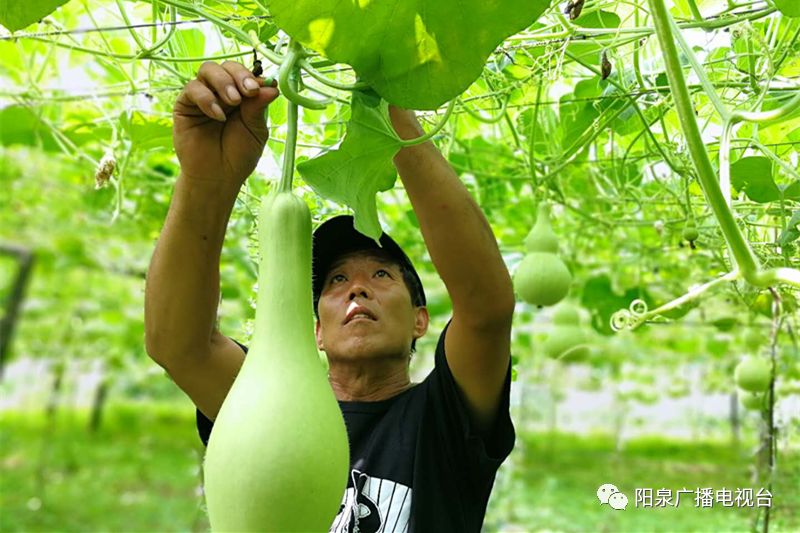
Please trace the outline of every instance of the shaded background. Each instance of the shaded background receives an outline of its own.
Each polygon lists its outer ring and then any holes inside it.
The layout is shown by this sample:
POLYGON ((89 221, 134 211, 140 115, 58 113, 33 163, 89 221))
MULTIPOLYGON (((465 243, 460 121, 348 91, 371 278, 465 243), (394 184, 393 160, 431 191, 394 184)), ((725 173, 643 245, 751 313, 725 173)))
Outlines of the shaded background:
MULTIPOLYGON (((763 522, 763 507, 699 508, 691 497, 673 509, 635 508, 634 489, 761 488, 773 485, 772 530, 800 530, 800 357, 797 346, 797 291, 779 288, 783 314, 773 317, 770 294, 738 283, 721 286, 663 320, 621 335, 608 326, 611 315, 638 297, 654 308, 729 270, 724 243, 695 180, 663 160, 687 161, 656 43, 646 30, 644 2, 596 1, 575 22, 581 39, 566 40, 554 6, 536 25, 502 44, 435 141, 486 213, 510 271, 519 263, 538 200, 549 199, 562 254, 575 279, 568 299, 582 308, 584 329, 593 347, 589 360, 571 365, 546 359, 540 347, 552 329, 551 310, 518 303, 513 334, 512 416, 518 431, 517 447, 499 472, 485 522, 485 531, 744 531, 763 522), (769 478, 765 415, 741 408, 732 371, 743 356, 756 353, 776 359, 775 466, 769 478), (631 502, 624 512, 600 505, 594 492, 603 483, 615 483, 631 502), (691 248, 680 236, 689 212, 697 219, 701 236, 691 248), (598 75, 603 50, 612 64, 611 84, 598 75), (761 339, 757 346, 743 342, 753 332, 761 339)), ((72 2, 37 24, 0 41, 0 298, 4 330, 0 397, 0 531, 207 531, 200 466, 204 449, 194 429, 194 406, 144 351, 143 301, 146 270, 167 210, 178 170, 171 143, 171 107, 180 89, 207 57, 229 56, 249 64, 253 53, 203 20, 182 15, 160 59, 130 59, 139 50, 130 30, 147 40, 166 35, 165 15, 147 2, 72 2), (95 173, 104 155, 117 161, 113 174, 99 184, 95 173), (18 281, 29 256, 32 260, 23 292, 18 281), (128 29, 119 5, 142 28, 128 29)), ((733 107, 773 106, 775 96, 797 88, 800 75, 800 20, 773 14, 768 3, 707 1, 697 4, 718 29, 685 31, 722 98, 733 107), (729 14, 752 14, 750 21, 729 14)), ((746 124, 735 130, 732 154, 735 213, 763 263, 797 267, 799 118, 756 129, 746 124), (780 199, 757 192, 782 190, 780 199)), ((220 331, 243 342, 251 342, 257 272, 256 219, 260 199, 276 180, 283 147, 284 99, 270 108, 271 138, 259 168, 242 190, 228 228, 221 267, 220 331)), ((429 297, 432 326, 413 359, 412 378, 419 382, 432 367, 435 342, 451 312, 444 288, 427 255, 411 207, 399 183, 378 199, 381 222, 416 263, 429 297)), ((301 110, 299 160, 339 141, 350 112, 346 106, 333 105, 323 111, 301 110)), ((207 1, 206 10, 269 35, 271 21, 252 4, 207 1)), ((712 160, 721 126, 695 80, 688 78, 712 160)), ((297 177, 297 190, 311 206, 315 223, 345 209, 314 196, 297 177)), ((692 20, 689 2, 676 1, 672 14, 680 21, 692 20)), ((344 81, 353 73, 337 65, 325 73, 344 81)), ((433 125, 441 112, 420 114, 424 122, 433 125)))

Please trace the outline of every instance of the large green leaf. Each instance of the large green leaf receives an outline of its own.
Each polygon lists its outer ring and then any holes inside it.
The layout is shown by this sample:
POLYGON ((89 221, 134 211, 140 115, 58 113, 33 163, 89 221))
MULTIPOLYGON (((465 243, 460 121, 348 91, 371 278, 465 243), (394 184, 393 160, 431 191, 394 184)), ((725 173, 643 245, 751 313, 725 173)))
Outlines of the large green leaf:
POLYGON ((21 145, 38 146, 47 151, 58 151, 59 147, 47 125, 41 121, 33 111, 24 106, 14 105, 0 110, 0 146, 21 145))
POLYGON ((781 13, 787 16, 792 17, 800 17, 800 2, 797 0, 774 0, 775 5, 781 13))
POLYGON ((134 148, 142 150, 159 149, 168 150, 172 148, 172 122, 169 118, 152 115, 147 115, 141 112, 142 111, 125 111, 120 114, 120 123, 132 141, 134 148))
POLYGON ((68 0, 29 0, 25 1, 17 0, 0 0, 0 24, 12 32, 22 29, 36 22, 49 15, 59 7, 70 1, 68 0))
POLYGON ((800 199, 800 182, 795 182, 788 186, 780 186, 775 183, 772 174, 772 164, 766 157, 753 156, 742 158, 731 166, 731 180, 733 185, 737 190, 744 191, 748 198, 756 202, 763 203, 777 201, 781 199, 800 199))
POLYGON ((338 149, 332 149, 313 159, 298 163, 297 170, 317 194, 333 201, 346 204, 354 210, 354 226, 361 233, 378 240, 382 231, 378 218, 375 197, 377 192, 390 189, 395 184, 396 172, 391 160, 401 146, 392 131, 388 119, 388 104, 375 96, 363 92, 353 91, 352 114, 345 137, 338 149))
POLYGON ((392 104, 411 109, 434 109, 465 91, 480 74, 488 57, 504 39, 530 26, 550 4, 549 0, 497 0, 490 2, 479 0, 359 0, 355 1, 325 0, 268 0, 267 4, 279 27, 302 44, 323 54, 334 61, 351 64, 362 80, 370 84, 381 96, 392 104))

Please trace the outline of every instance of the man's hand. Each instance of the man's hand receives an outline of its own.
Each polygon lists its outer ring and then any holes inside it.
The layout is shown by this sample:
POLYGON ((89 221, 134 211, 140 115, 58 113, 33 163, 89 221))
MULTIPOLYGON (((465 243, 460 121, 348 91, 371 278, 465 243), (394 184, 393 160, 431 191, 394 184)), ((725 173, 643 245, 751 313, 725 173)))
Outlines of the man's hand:
POLYGON ((181 167, 182 177, 188 180, 208 180, 229 182, 237 191, 254 169, 263 152, 268 136, 265 112, 266 108, 279 94, 274 83, 267 87, 263 86, 264 78, 256 77, 243 65, 229 60, 220 65, 212 62, 205 62, 200 68, 196 79, 187 84, 175 103, 174 110, 173 142, 181 167))

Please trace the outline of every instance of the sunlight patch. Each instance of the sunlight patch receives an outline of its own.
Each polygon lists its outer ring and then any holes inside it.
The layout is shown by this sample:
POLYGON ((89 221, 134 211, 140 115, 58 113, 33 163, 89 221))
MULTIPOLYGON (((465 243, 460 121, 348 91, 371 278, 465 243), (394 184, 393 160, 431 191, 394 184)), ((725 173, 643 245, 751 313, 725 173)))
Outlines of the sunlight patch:
POLYGON ((417 46, 417 53, 420 65, 432 61, 441 63, 442 61, 438 45, 436 40, 427 30, 418 12, 415 17, 415 35, 417 46))
POLYGON ((331 18, 320 18, 314 20, 309 23, 308 27, 311 41, 310 46, 313 48, 323 48, 327 47, 333 36, 335 28, 335 21, 331 18))

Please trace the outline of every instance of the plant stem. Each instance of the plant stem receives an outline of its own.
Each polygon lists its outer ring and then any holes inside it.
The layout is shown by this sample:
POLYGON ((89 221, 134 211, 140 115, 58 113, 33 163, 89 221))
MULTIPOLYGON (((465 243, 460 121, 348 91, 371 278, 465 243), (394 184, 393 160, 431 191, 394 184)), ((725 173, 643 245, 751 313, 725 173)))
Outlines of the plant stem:
MULTIPOLYGON (((443 117, 435 127, 425 134, 417 138, 408 140, 403 140, 394 134, 402 147, 413 146, 427 141, 435 135, 444 127, 453 111, 456 99, 450 101, 443 117)), ((391 131, 394 131, 393 127, 391 131)))
MULTIPOLYGON (((191 13, 196 16, 207 19, 220 29, 224 29, 228 31, 239 38, 242 42, 250 44, 251 40, 249 36, 245 31, 206 11, 199 9, 192 4, 178 0, 160 0, 164 3, 181 9, 191 13)), ((258 48, 258 52, 272 62, 277 65, 282 63, 283 58, 262 44, 258 48)))
MULTIPOLYGON (((731 206, 730 177, 730 137, 733 126, 737 123, 743 121, 754 122, 760 124, 768 124, 789 118, 800 105, 800 91, 789 102, 778 108, 764 112, 748 112, 736 110, 728 114, 728 118, 723 122, 723 129, 720 141, 719 160, 720 186, 727 205, 731 206)), ((783 165, 783 161, 777 161, 783 165)))
POLYGON ((761 124, 769 124, 781 121, 790 118, 800 107, 800 90, 790 100, 780 107, 772 110, 761 112, 735 111, 731 113, 730 120, 735 123, 742 121, 755 122, 761 124))
POLYGON ((688 0, 688 4, 693 16, 695 20, 699 22, 704 21, 704 18, 699 10, 695 0, 688 0))
MULTIPOLYGON (((678 26, 682 29, 698 29, 711 30, 731 26, 740 22, 756 20, 767 17, 778 10, 774 7, 767 7, 762 9, 730 16, 721 17, 695 22, 682 23, 678 26)), ((618 28, 580 28, 574 37, 584 39, 590 36, 615 35, 635 35, 639 37, 645 37, 657 32, 655 28, 643 26, 644 27, 618 28)), ((506 40, 506 42, 525 41, 541 41, 558 40, 573 35, 571 30, 563 30, 549 33, 521 33, 506 40)))
POLYGON ((685 294, 655 309, 636 314, 627 309, 620 310, 613 314, 611 318, 611 327, 616 331, 627 329, 633 329, 650 319, 657 317, 661 314, 679 307, 694 300, 707 291, 719 284, 737 279, 741 274, 737 271, 733 271, 697 287, 690 290, 685 294))
MULTIPOLYGON (((134 81, 123 67, 118 61, 114 61, 114 66, 118 69, 121 74, 130 84, 132 91, 137 91, 137 87, 134 81)), ((84 1, 83 7, 95 28, 99 29, 100 27, 87 3, 84 1)), ((104 33, 100 31, 100 37, 109 52, 114 49, 112 47, 106 38, 104 33)))
POLYGON ((331 103, 331 99, 320 100, 316 100, 300 95, 298 91, 299 79, 298 60, 302 57, 303 51, 302 46, 292 38, 288 49, 279 70, 278 79, 278 85, 282 94, 288 99, 297 104, 307 108, 319 110, 324 109, 331 103), (290 81, 291 76, 296 76, 294 83, 290 81))
POLYGON ((759 265, 756 258, 737 225, 733 215, 726 202, 704 144, 695 118, 693 105, 685 82, 673 36, 671 19, 663 0, 648 0, 657 35, 665 61, 668 78, 682 129, 697 172, 697 176, 709 204, 719 224, 732 253, 737 265, 747 281, 751 281, 759 270, 759 265))
POLYGON ((128 16, 127 11, 122 1, 123 0, 116 0, 116 3, 123 20, 128 27, 128 31, 134 40, 141 50, 145 50, 147 48, 144 42, 140 37, 134 28, 129 17, 128 16))
MULTIPOLYGON (((634 110, 639 117, 647 134, 653 142, 655 147, 659 152, 664 160, 674 172, 680 173, 681 171, 677 164, 672 161, 671 157, 667 154, 650 129, 650 125, 636 100, 642 93, 636 94, 632 93, 624 88, 620 83, 609 77, 606 81, 620 90, 620 98, 625 97, 629 99, 634 110)), ((588 63, 566 50, 566 56, 575 61, 594 73, 598 76, 603 75, 595 66, 588 63)), ((620 112, 624 111, 624 107, 620 112)))
MULTIPOLYGON (((170 6, 170 24, 168 24, 168 29, 166 35, 161 39, 156 42, 154 38, 154 44, 148 48, 142 51, 137 55, 136 59, 143 58, 151 58, 154 52, 161 49, 169 40, 173 35, 176 30, 177 8, 170 6)), ((154 25, 154 35, 156 31, 154 25)))
POLYGON ((350 91, 363 89, 369 87, 368 83, 362 81, 358 81, 350 84, 338 82, 329 78, 321 73, 308 62, 305 58, 301 58, 298 62, 298 65, 312 77, 321 83, 329 87, 340 90, 345 90, 350 91))
POLYGON ((706 94, 719 115, 725 121, 729 116, 729 112, 717 94, 715 88, 706 75, 704 69, 697 59, 693 52, 675 23, 670 17, 672 32, 676 40, 687 57, 691 66, 698 78, 706 94))
MULTIPOLYGON (((282 175, 279 187, 279 192, 291 192, 294 170, 295 152, 297 140, 298 104, 287 97, 287 115, 286 124, 287 130, 283 156, 282 171, 282 175)), ((296 88, 296 70, 289 78, 288 83, 296 88)))
MULTIPOLYGON (((90 54, 95 56, 123 60, 132 61, 140 58, 140 54, 123 54, 111 52, 105 52, 77 45, 52 41, 46 38, 33 36, 28 39, 44 42, 58 47, 90 54)), ((222 54, 213 56, 193 57, 161 56, 152 57, 153 60, 173 62, 197 62, 218 60, 234 58, 244 56, 252 52, 234 52, 232 53, 222 54)), ((168 44, 170 40, 165 40, 164 44, 168 44)), ((142 57, 145 59, 152 59, 147 57, 142 57)))
POLYGON ((481 116, 478 112, 473 110, 462 102, 459 98, 458 101, 462 109, 469 115, 482 123, 491 124, 498 122, 503 119, 506 113, 507 105, 510 98, 508 95, 501 101, 499 112, 495 116, 488 118, 481 116))

